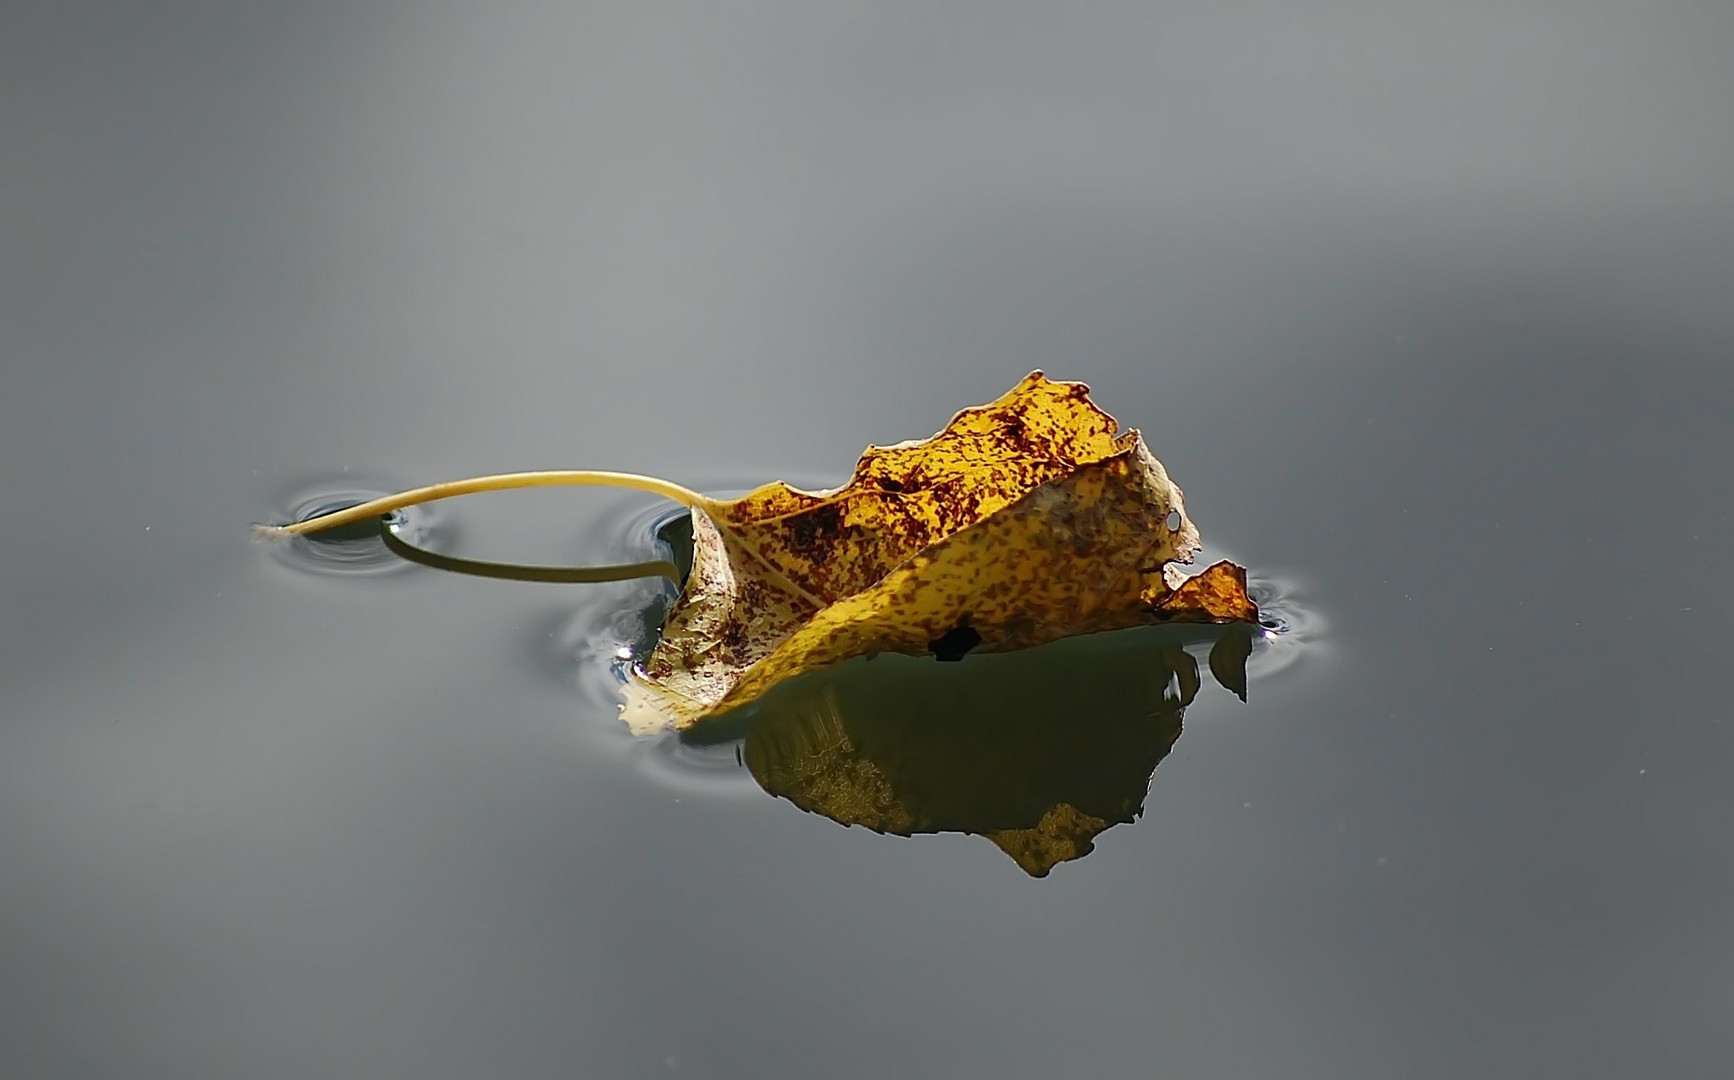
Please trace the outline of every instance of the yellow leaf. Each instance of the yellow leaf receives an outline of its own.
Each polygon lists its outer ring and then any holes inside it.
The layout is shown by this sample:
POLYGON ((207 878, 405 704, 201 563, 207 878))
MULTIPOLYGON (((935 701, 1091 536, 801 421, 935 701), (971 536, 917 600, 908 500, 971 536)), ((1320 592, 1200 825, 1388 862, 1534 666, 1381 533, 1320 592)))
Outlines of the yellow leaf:
POLYGON ((856 656, 893 652, 956 660, 969 651, 1008 652, 1075 635, 1162 622, 1234 623, 1257 619, 1241 567, 1222 562, 1191 578, 1178 569, 1198 551, 1199 533, 1186 516, 1181 493, 1135 431, 1126 431, 1090 401, 1084 384, 1051 381, 1035 371, 996 402, 960 412, 931 439, 866 450, 847 486, 828 492, 805 492, 778 482, 734 500, 716 500, 667 480, 630 473, 581 469, 509 473, 431 484, 284 524, 255 525, 258 539, 302 537, 370 520, 403 557, 460 572, 542 581, 600 581, 670 570, 663 563, 597 568, 539 567, 478 561, 420 549, 394 535, 386 514, 431 501, 487 491, 576 486, 629 487, 674 499, 690 508, 694 559, 682 594, 665 621, 659 643, 627 687, 623 718, 638 733, 681 728, 753 701, 782 680, 856 656))
POLYGON ((1224 562, 1189 580, 1172 564, 1192 561, 1200 542, 1180 492, 1134 430, 1119 434, 1115 420, 1092 403, 1083 384, 1051 381, 1036 371, 993 404, 960 411, 945 429, 928 440, 867 449, 847 486, 812 494, 775 482, 736 500, 691 502, 695 558, 683 594, 667 618, 660 642, 627 688, 623 717, 635 732, 680 728, 752 701, 782 680, 856 656, 887 652, 955 658, 966 651, 1007 652, 1078 634, 1170 621, 1231 622, 1256 619, 1240 568, 1224 562))

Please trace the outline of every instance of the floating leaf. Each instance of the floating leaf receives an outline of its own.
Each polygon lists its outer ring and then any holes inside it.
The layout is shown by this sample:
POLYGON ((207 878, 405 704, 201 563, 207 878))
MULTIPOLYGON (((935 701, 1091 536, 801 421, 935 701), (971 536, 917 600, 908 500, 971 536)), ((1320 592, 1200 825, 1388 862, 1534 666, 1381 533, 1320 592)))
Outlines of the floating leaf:
POLYGON ((1256 619, 1241 568, 1224 562, 1188 579, 1173 564, 1191 562, 1200 543, 1178 489, 1135 431, 1125 432, 1090 400, 1084 384, 1050 381, 1037 371, 993 404, 960 412, 943 431, 924 441, 867 449, 846 486, 830 492, 806 492, 775 482, 736 500, 693 505, 694 562, 684 592, 667 618, 660 642, 629 686, 623 716, 636 732, 678 728, 752 701, 783 679, 856 656, 890 652, 953 659, 968 651, 1007 652, 1078 634, 1163 622, 1236 622, 1256 619))
MULTIPOLYGON (((692 569, 651 656, 628 684, 623 716, 635 732, 678 729, 751 702, 785 679, 857 656, 900 653, 956 660, 971 652, 1008 652, 1075 635, 1163 622, 1250 623, 1258 617, 1241 567, 1221 562, 1191 578, 1178 569, 1198 551, 1199 533, 1186 516, 1181 493, 1135 431, 1120 432, 1114 419, 1092 403, 1084 384, 1050 381, 1037 371, 990 405, 964 410, 929 440, 867 449, 848 484, 832 492, 806 492, 775 482, 734 500, 714 500, 672 482, 630 473, 566 470, 477 477, 419 488, 285 525, 255 526, 261 539, 308 534, 368 520, 411 505, 471 493, 526 487, 586 485, 631 487, 664 495, 691 508, 692 569)), ((548 581, 592 581, 668 571, 665 563, 589 569, 525 567, 457 558, 393 543, 404 557, 465 572, 548 581)))
MULTIPOLYGON (((1140 816, 1151 775, 1181 733, 1183 711, 1199 690, 1199 666, 1184 645, 1233 636, 1240 628, 1152 628, 1051 643, 1018 655, 987 656, 966 665, 941 665, 898 656, 852 661, 786 681, 727 719, 694 730, 726 737, 744 728, 743 762, 763 789, 834 821, 897 835, 962 831, 989 839, 1032 876, 1044 877, 1055 864, 1089 854, 1099 833, 1140 816)), ((1235 674, 1227 652, 1221 664, 1213 646, 1211 671, 1244 687, 1244 668, 1235 674)))

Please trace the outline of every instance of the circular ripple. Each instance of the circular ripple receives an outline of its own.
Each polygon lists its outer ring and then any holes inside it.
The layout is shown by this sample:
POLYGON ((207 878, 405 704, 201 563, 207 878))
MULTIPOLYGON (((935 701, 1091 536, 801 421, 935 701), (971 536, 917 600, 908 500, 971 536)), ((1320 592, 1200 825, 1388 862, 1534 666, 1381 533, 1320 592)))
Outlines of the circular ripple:
POLYGON ((631 667, 654 648, 663 616, 677 596, 673 584, 662 577, 596 586, 590 603, 566 615, 547 631, 542 645, 544 660, 541 669, 575 691, 582 702, 614 724, 621 698, 621 691, 631 667))
MULTIPOLYGON (((575 690, 585 703, 612 718, 629 668, 654 649, 663 619, 679 594, 678 585, 661 576, 586 585, 576 595, 581 601, 553 619, 541 636, 539 669, 575 690)), ((583 550, 599 561, 649 561, 668 559, 684 566, 686 559, 676 547, 688 519, 686 509, 657 503, 614 514, 584 537, 583 550)))
MULTIPOLYGON (((376 576, 399 573, 415 568, 413 564, 397 556, 386 547, 375 521, 359 522, 307 535, 295 535, 271 542, 271 553, 278 561, 300 571, 330 575, 361 575, 376 576)), ((293 500, 283 516, 288 522, 299 522, 359 504, 390 493, 382 490, 348 488, 335 490, 326 489, 293 500)), ((387 519, 399 536, 418 547, 426 544, 436 533, 433 515, 424 507, 413 507, 388 514, 387 519)))
MULTIPOLYGON (((612 731, 625 731, 617 717, 622 688, 633 666, 643 661, 656 646, 662 621, 680 593, 676 584, 665 579, 642 579, 586 589, 583 602, 546 632, 546 665, 612 731)), ((641 777, 686 796, 727 797, 760 790, 737 756, 739 741, 700 746, 671 733, 655 739, 634 739, 629 753, 641 777)), ((583 536, 583 549, 609 561, 671 559, 684 570, 690 565, 690 519, 686 508, 627 496, 632 501, 599 519, 583 536)), ((726 498, 749 491, 752 486, 731 480, 702 486, 713 497, 726 498)))
POLYGON ((1248 592, 1259 608, 1262 633, 1248 665, 1249 677, 1262 678, 1289 668, 1305 654, 1315 649, 1323 630, 1323 620, 1300 600, 1296 583, 1281 576, 1249 575, 1248 592))
MULTIPOLYGON (((656 645, 663 619, 680 592, 677 584, 662 578, 649 578, 585 587, 578 605, 545 632, 542 669, 576 690, 582 700, 613 720, 630 667, 649 655, 656 645)), ((690 562, 690 513, 683 507, 631 493, 622 496, 624 503, 617 512, 602 515, 582 536, 582 549, 598 562, 625 562, 670 559, 685 569, 690 562)), ((747 487, 733 482, 705 486, 704 490, 719 498, 747 487)))
MULTIPOLYGON (((1258 570, 1248 570, 1247 593, 1259 608, 1261 633, 1255 635, 1253 651, 1247 662, 1248 679, 1261 679, 1288 669, 1304 656, 1318 651, 1324 628, 1323 619, 1305 603, 1302 587, 1292 578, 1282 574, 1258 570)), ((1223 559, 1246 566, 1245 560, 1213 544, 1205 543, 1188 572, 1195 572, 1223 559)))
POLYGON ((738 740, 700 745, 671 735, 644 744, 638 756, 640 775, 662 786, 685 793, 709 796, 759 795, 761 789, 740 757, 742 742, 738 740))

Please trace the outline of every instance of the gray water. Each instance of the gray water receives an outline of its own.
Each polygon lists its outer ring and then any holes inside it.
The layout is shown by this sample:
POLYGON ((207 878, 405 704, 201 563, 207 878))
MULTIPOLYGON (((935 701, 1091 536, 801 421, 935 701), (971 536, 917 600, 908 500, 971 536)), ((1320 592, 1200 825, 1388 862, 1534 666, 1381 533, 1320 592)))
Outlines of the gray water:
MULTIPOLYGON (((1716 1077, 1734 1074, 1734 787, 1724 663, 1734 360, 1734 162, 1727 5, 1112 7, 730 5, 726 7, 38 5, 0 15, 0 1050, 0 1073, 19 1076, 679 1076, 1716 1077), (347 574, 249 543, 248 528, 313 498, 528 467, 630 468, 721 492, 772 479, 839 480, 866 443, 921 437, 1035 369, 1082 381, 1169 466, 1212 550, 1248 564, 1298 620, 1282 664, 1255 664, 1247 702, 1206 684, 1133 822, 1036 880, 978 837, 850 830, 763 793, 730 753, 625 736, 608 701, 607 660, 652 586, 511 584, 411 568, 347 574)), ((429 512, 431 540, 472 557, 576 564, 646 557, 653 502, 571 491, 477 497, 429 512)))

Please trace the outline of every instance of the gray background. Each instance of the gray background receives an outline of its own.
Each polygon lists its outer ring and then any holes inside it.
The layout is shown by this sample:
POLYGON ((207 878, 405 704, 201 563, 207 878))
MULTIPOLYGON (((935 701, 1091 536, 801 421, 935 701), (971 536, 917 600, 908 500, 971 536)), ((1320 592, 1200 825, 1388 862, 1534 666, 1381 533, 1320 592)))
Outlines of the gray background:
MULTIPOLYGON (((12 4, 0 17, 0 1071, 19 1076, 1725 1076, 1734 1071, 1734 861, 1728 853, 1734 730, 1722 692, 1734 343, 1734 9, 1725 4, 1149 5, 12 4), (1034 368, 1090 382, 1104 407, 1147 433, 1210 543, 1284 588, 1307 629, 1243 707, 1218 689, 1201 697, 1137 824, 1112 830, 1091 857, 1032 882, 982 840, 847 832, 674 751, 617 732, 593 655, 637 593, 406 574, 324 575, 246 542, 248 522, 285 514, 302 496, 530 467, 631 468, 717 489, 843 476, 863 444, 923 436, 1034 368)), ((442 513, 449 544, 487 557, 583 561, 635 554, 647 504, 581 494, 487 496, 442 513)))

